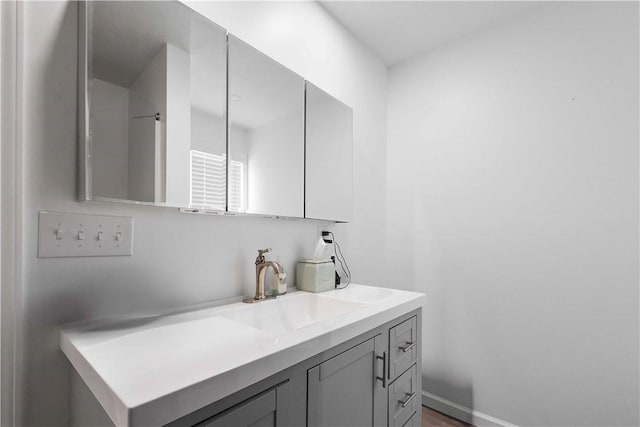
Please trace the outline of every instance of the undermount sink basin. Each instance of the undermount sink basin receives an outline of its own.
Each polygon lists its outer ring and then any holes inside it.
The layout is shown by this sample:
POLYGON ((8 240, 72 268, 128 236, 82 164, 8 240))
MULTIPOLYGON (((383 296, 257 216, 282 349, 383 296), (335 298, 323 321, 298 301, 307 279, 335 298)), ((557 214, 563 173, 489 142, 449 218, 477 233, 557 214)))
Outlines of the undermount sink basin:
POLYGON ((221 317, 273 334, 278 335, 299 329, 316 322, 337 317, 344 314, 355 311, 365 306, 356 302, 346 301, 330 298, 326 298, 313 294, 298 292, 291 295, 244 306, 237 306, 232 309, 220 313, 221 317))

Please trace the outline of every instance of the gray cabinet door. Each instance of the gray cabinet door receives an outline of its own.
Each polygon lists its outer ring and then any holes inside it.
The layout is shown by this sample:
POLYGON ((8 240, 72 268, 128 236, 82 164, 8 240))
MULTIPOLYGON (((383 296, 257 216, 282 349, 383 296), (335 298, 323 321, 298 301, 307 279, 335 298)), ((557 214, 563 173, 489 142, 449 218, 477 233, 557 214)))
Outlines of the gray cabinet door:
POLYGON ((237 405, 221 414, 197 424, 197 427, 272 427, 281 426, 287 424, 287 409, 285 406, 289 400, 287 394, 289 387, 289 383, 285 383, 266 391, 248 400, 237 405))
POLYGON ((360 427, 377 425, 381 424, 379 417, 380 396, 384 396, 380 384, 376 379, 376 338, 372 338, 308 370, 308 385, 307 419, 309 427, 320 426, 326 427, 333 426, 356 426, 360 427))

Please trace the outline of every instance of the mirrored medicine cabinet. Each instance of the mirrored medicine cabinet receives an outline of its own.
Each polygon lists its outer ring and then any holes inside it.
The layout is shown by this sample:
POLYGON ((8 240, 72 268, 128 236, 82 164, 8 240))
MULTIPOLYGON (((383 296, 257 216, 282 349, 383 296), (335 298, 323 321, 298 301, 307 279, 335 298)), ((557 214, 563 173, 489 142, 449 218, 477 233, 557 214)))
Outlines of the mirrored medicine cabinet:
POLYGON ((151 1, 147 2, 109 1, 80 3, 81 21, 80 27, 81 42, 80 53, 84 60, 80 64, 81 82, 85 85, 80 105, 85 108, 85 116, 81 118, 81 135, 85 135, 84 199, 109 200, 164 206, 186 207, 207 205, 209 209, 224 210, 226 206, 226 131, 225 127, 226 101, 226 31, 178 2, 151 1))
POLYGON ((307 81, 306 86, 306 113, 305 136, 306 145, 305 196, 305 218, 330 219, 339 222, 348 222, 352 220, 353 188, 353 116, 351 108, 307 81))
POLYGON ((255 49, 230 34, 228 38, 228 82, 229 100, 228 109, 230 162, 229 167, 229 181, 230 211, 302 218, 304 205, 304 79, 255 49), (241 191, 235 191, 238 186, 241 191))
POLYGON ((352 110, 277 62, 228 33, 221 27, 177 1, 110 1, 106 2, 79 2, 79 130, 80 174, 79 199, 183 208, 190 211, 226 214, 254 214, 268 216, 321 219, 341 222, 350 220, 352 192, 352 110))

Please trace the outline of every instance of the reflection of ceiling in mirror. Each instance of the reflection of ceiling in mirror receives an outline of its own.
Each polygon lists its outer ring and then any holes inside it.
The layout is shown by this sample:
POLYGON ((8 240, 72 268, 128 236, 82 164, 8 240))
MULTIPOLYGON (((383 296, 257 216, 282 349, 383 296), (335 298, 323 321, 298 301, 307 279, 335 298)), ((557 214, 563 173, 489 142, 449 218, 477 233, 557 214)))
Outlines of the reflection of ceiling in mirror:
POLYGON ((304 79, 275 61, 230 35, 229 40, 229 120, 235 125, 248 129, 255 129, 280 118, 302 112, 304 105, 304 79))
POLYGON ((225 104, 226 90, 226 32, 198 15, 193 14, 191 24, 192 28, 191 37, 191 101, 193 108, 207 112, 219 118, 223 117, 225 104))
POLYGON ((128 88, 165 43, 169 43, 185 51, 190 52, 189 34, 190 30, 189 19, 189 10, 171 2, 153 2, 102 1, 93 3, 94 10, 93 33, 93 69, 95 77, 128 88))
POLYGON ((144 2, 122 1, 100 1, 93 3, 94 12, 93 31, 93 73, 96 78, 127 88, 131 85, 164 44, 171 44, 191 54, 191 99, 193 108, 221 117, 223 112, 225 91, 225 31, 208 21, 179 2, 155 1, 144 2))

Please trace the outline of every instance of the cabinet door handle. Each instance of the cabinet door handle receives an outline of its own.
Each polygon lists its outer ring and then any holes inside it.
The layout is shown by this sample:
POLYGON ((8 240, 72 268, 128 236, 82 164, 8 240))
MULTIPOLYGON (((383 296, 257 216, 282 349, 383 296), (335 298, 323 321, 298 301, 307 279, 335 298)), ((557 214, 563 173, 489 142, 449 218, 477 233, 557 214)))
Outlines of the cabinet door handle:
POLYGON ((409 351, 415 347, 417 343, 417 340, 413 342, 407 342, 407 345, 403 347, 401 346, 398 348, 405 352, 405 353, 409 351))
POLYGON ((402 408, 404 408, 409 405, 409 404, 413 399, 416 395, 416 392, 412 392, 414 393, 407 393, 407 397, 408 396, 404 401, 399 401, 400 405, 401 403, 402 408))
POLYGON ((376 380, 381 380, 382 382, 382 387, 386 389, 386 372, 387 368, 386 365, 386 352, 383 352, 383 355, 381 356, 376 355, 376 359, 381 359, 383 362, 383 371, 382 369, 383 374, 382 377, 378 376, 376 376, 376 380))

